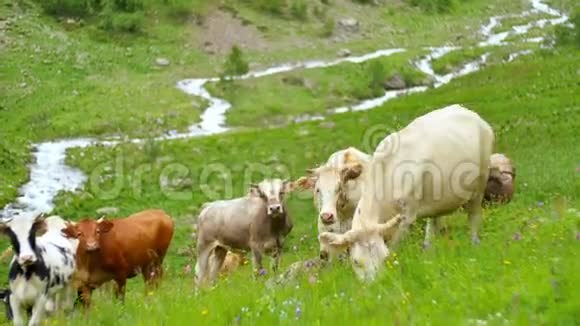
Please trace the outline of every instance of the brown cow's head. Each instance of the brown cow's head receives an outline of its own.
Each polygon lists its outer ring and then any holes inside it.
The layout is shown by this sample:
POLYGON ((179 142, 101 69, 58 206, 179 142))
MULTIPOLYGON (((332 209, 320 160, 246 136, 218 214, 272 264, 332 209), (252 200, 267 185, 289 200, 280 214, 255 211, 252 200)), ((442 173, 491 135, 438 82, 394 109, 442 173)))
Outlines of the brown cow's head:
POLYGON ((113 223, 109 221, 106 221, 102 218, 96 221, 88 219, 83 220, 77 223, 67 223, 66 227, 62 229, 62 233, 66 236, 71 238, 75 238, 79 240, 79 247, 88 252, 93 252, 100 249, 100 239, 101 235, 111 230, 113 223))
POLYGON ((257 184, 250 184, 250 195, 262 198, 267 203, 267 214, 271 217, 278 217, 284 214, 283 202, 285 194, 293 190, 293 183, 287 180, 275 179, 267 179, 257 184))
POLYGON ((306 170, 310 175, 299 178, 296 182, 297 186, 303 189, 313 189, 317 206, 319 209, 319 217, 322 223, 329 225, 335 223, 337 215, 337 208, 340 208, 346 204, 347 182, 358 178, 362 172, 363 167, 361 163, 353 163, 338 169, 331 166, 322 166, 315 169, 306 170))

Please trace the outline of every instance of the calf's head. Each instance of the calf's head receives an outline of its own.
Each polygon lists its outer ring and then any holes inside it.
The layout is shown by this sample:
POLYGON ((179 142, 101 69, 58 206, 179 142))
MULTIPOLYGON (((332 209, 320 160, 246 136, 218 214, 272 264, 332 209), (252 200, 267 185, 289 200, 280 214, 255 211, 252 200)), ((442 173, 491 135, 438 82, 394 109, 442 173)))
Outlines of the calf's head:
POLYGON ((299 178, 296 182, 297 186, 303 189, 313 189, 316 204, 319 209, 319 217, 322 223, 328 225, 336 222, 337 214, 337 210, 343 207, 347 204, 346 194, 347 190, 347 182, 358 178, 362 172, 363 166, 359 163, 355 163, 344 167, 340 169, 330 166, 322 166, 315 169, 308 170, 309 175, 304 177, 299 178))
POLYGON ((275 179, 266 179, 259 183, 250 185, 250 194, 261 198, 267 203, 267 215, 273 217, 278 217, 284 215, 284 207, 283 202, 285 194, 293 190, 293 183, 287 180, 275 179))
POLYGON ((358 278, 363 281, 373 281, 382 268, 386 259, 389 255, 389 251, 384 241, 385 235, 391 232, 391 228, 395 227, 402 219, 400 215, 398 215, 386 223, 367 226, 361 229, 352 229, 343 234, 328 232, 324 232, 320 234, 319 239, 322 245, 330 252, 339 252, 348 249, 353 268, 358 278))
POLYGON ((86 252, 91 252, 98 251, 100 248, 101 235, 110 231, 113 226, 113 223, 102 218, 96 221, 88 219, 83 220, 77 223, 67 223, 65 228, 62 229, 62 233, 69 238, 75 238, 79 240, 79 247, 86 252))
POLYGON ((0 220, 0 230, 9 237, 14 253, 15 253, 18 264, 22 266, 28 266, 33 264, 40 259, 40 257, 36 245, 36 237, 46 232, 46 225, 44 221, 45 217, 44 215, 39 215, 35 217, 22 215, 24 216, 19 216, 0 220))

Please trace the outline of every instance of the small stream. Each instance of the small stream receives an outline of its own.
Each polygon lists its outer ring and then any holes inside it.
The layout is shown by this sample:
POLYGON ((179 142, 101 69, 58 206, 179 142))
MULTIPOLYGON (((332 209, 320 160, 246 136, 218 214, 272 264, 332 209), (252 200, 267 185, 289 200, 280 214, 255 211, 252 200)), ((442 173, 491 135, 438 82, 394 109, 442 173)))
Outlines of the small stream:
MULTIPOLYGON (((82 187, 87 178, 80 170, 65 164, 66 152, 69 148, 84 147, 96 145, 114 146, 122 142, 141 143, 144 139, 116 140, 99 140, 91 138, 79 138, 44 142, 33 145, 33 163, 29 165, 30 171, 30 180, 19 189, 20 195, 14 202, 9 204, 0 212, 0 216, 33 215, 42 212, 50 212, 54 207, 54 199, 60 191, 72 191, 82 187)), ((491 17, 487 23, 481 27, 480 33, 484 40, 477 45, 483 47, 494 45, 498 46, 507 45, 505 41, 509 36, 526 34, 533 28, 543 28, 550 25, 569 24, 569 17, 539 0, 530 0, 532 8, 518 15, 508 15, 491 17), (522 25, 513 27, 507 31, 493 34, 493 29, 501 24, 502 19, 513 17, 525 17, 537 13, 542 13, 554 17, 541 19, 522 25)), ((199 137, 222 133, 229 130, 226 124, 226 113, 232 105, 224 99, 213 97, 204 86, 209 82, 219 81, 218 77, 181 80, 176 86, 187 94, 200 97, 208 101, 209 105, 201 116, 201 121, 189 127, 186 132, 171 132, 155 139, 159 141, 199 137)), ((396 48, 392 49, 383 49, 358 56, 327 60, 314 60, 282 64, 234 78, 242 80, 267 76, 300 69, 312 69, 329 67, 348 62, 358 63, 407 51, 406 49, 396 48)), ((445 75, 439 75, 434 72, 432 65, 433 61, 461 48, 453 46, 429 47, 430 53, 414 63, 419 70, 433 79, 435 88, 446 84, 458 77, 478 71, 487 60, 489 53, 483 54, 480 58, 464 65, 461 69, 445 75)), ((409 94, 427 91, 426 85, 399 90, 389 90, 379 97, 365 100, 355 105, 336 108, 328 111, 335 114, 373 109, 392 99, 409 94)), ((530 54, 532 50, 524 50, 510 54, 506 61, 511 62, 520 56, 530 54)), ((299 122, 325 119, 324 114, 297 118, 294 122, 299 122)), ((543 42, 543 37, 524 39, 525 42, 543 42)))

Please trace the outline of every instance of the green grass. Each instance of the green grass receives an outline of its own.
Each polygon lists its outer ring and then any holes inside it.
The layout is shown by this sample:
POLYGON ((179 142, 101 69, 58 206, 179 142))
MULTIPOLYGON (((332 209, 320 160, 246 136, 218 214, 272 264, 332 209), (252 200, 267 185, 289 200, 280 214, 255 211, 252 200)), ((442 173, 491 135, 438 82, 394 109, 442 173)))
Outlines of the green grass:
MULTIPOLYGON (((148 207, 163 207, 177 220, 177 230, 167 261, 168 275, 162 288, 143 298, 142 280, 131 281, 125 305, 119 305, 104 294, 96 299, 90 318, 72 317, 71 324, 167 324, 196 322, 226 324, 241 316, 242 324, 296 323, 296 306, 301 307, 300 321, 307 323, 353 322, 357 324, 428 323, 466 324, 470 320, 487 320, 493 324, 502 323, 503 318, 518 324, 555 324, 572 325, 578 316, 580 298, 577 289, 580 279, 575 271, 579 269, 577 232, 580 225, 577 168, 580 108, 574 85, 578 51, 566 48, 553 53, 544 52, 523 58, 512 64, 492 66, 485 70, 459 79, 441 88, 399 99, 373 111, 333 116, 334 129, 320 128, 317 122, 277 129, 240 132, 194 140, 165 142, 143 148, 128 144, 115 148, 91 148, 72 151, 69 161, 94 178, 80 194, 65 193, 59 197, 55 213, 74 219, 93 215, 96 207, 119 206, 122 216, 148 207), (245 192, 244 175, 251 168, 255 179, 287 172, 295 178, 339 148, 354 145, 369 151, 381 137, 365 137, 367 131, 382 125, 383 130, 404 126, 416 116, 451 103, 461 103, 476 111, 492 124, 497 136, 496 151, 508 153, 518 168, 517 195, 509 205, 486 209, 482 244, 475 248, 469 242, 465 215, 460 212, 447 218, 448 228, 446 235, 438 237, 431 252, 423 252, 420 247, 421 229, 418 225, 395 256, 388 261, 385 273, 374 285, 357 283, 349 266, 334 266, 303 276, 293 283, 272 290, 265 287, 262 281, 252 281, 248 265, 210 290, 195 294, 191 275, 183 275, 182 268, 193 261, 181 252, 193 243, 189 237, 195 214, 207 197, 199 188, 205 182, 222 197, 239 196, 245 192), (159 183, 160 174, 171 176, 167 167, 171 163, 181 164, 190 171, 191 184, 173 189, 186 192, 183 197, 168 196, 159 183), (223 167, 234 191, 229 193, 217 173, 202 181, 200 175, 208 166, 223 167), (97 189, 112 190, 115 183, 119 186, 111 199, 97 189), (151 171, 140 175, 137 171, 151 165, 151 171), (522 240, 513 238, 518 232, 522 240)), ((287 242, 282 266, 317 255, 315 211, 311 200, 299 193, 290 198, 289 207, 296 225, 287 242)))
POLYGON ((530 22, 548 18, 553 18, 555 17, 542 13, 537 13, 522 17, 513 17, 505 18, 501 20, 501 24, 494 28, 493 31, 494 33, 498 33, 510 30, 515 26, 525 25, 530 22))
MULTIPOLYGON (((498 61, 510 52, 506 48, 492 50, 493 63, 482 71, 453 81, 438 89, 394 100, 375 110, 327 117, 333 124, 314 122, 280 128, 241 130, 207 138, 71 150, 66 161, 90 175, 86 187, 75 193, 60 193, 54 213, 73 219, 94 215, 97 207, 118 206, 121 216, 155 206, 166 210, 176 219, 176 232, 166 261, 167 275, 160 289, 145 294, 141 278, 130 281, 125 305, 113 301, 109 293, 99 293, 87 318, 75 313, 69 320, 54 320, 56 324, 89 325, 235 324, 238 317, 243 324, 430 324, 467 324, 482 320, 501 325, 504 318, 515 324, 549 324, 572 325, 580 318, 579 271, 580 187, 578 175, 580 104, 577 94, 578 49, 569 48, 541 51, 506 65, 498 61), (387 131, 400 128, 422 113, 453 103, 461 103, 481 114, 493 126, 497 136, 496 151, 508 154, 518 168, 517 193, 510 205, 486 209, 481 246, 470 246, 464 213, 447 217, 448 233, 436 239, 432 251, 421 251, 422 228, 418 224, 386 266, 386 271, 373 286, 357 283, 349 265, 338 264, 300 276, 297 281, 270 290, 262 280, 252 281, 248 265, 210 290, 194 293, 193 276, 182 273, 183 267, 194 262, 187 252, 193 244, 190 233, 201 204, 209 199, 207 184, 221 199, 245 194, 247 183, 271 176, 300 177, 305 169, 325 161, 331 152, 353 145, 370 152, 387 131), (180 176, 179 169, 189 172, 180 176)), ((17 187, 27 179, 28 143, 63 137, 124 135, 148 136, 183 127, 197 120, 204 103, 175 90, 175 81, 186 77, 218 75, 224 58, 204 54, 191 39, 200 31, 148 12, 145 32, 135 38, 106 35, 89 26, 66 31, 61 24, 39 15, 37 9, 24 1, 26 9, 10 9, 5 0, 0 3, 0 17, 21 16, 6 32, 7 45, 0 48, 0 124, 0 205, 14 199, 17 187), (170 59, 171 66, 158 69, 153 62, 158 56, 170 59)), ((244 54, 254 67, 283 61, 333 56, 337 49, 348 47, 355 53, 389 47, 473 43, 471 36, 488 15, 522 10, 523 2, 481 1, 460 2, 448 15, 431 15, 393 2, 379 7, 331 5, 328 14, 338 19, 351 15, 363 22, 361 35, 336 43, 319 36, 322 20, 290 21, 260 13, 239 0, 229 3, 251 24, 267 26, 263 33, 272 46, 262 51, 248 50, 244 54), (305 42, 292 43, 296 36, 305 42)), ((268 125, 304 113, 316 113, 369 96, 370 63, 296 72, 241 82, 228 95, 234 104, 227 123, 248 127, 268 125), (313 91, 301 85, 300 80, 312 82, 313 91)), ((316 214, 310 195, 295 192, 288 203, 296 225, 287 242, 282 267, 317 255, 316 214)), ((422 78, 408 67, 408 61, 421 53, 415 50, 382 59, 386 76, 397 69, 412 82, 422 78)), ((441 60, 464 62, 469 50, 441 60)), ((572 8, 569 1, 557 1, 564 8, 572 8)), ((1 248, 8 246, 4 236, 1 248)), ((0 272, 7 274, 5 263, 0 272)))
MULTIPOLYGON (((143 28, 135 35, 100 30, 98 21, 90 17, 68 23, 66 17, 57 19, 44 15, 36 2, 29 0, 16 1, 0 0, 0 10, 2 45, 0 49, 0 116, 2 145, 13 153, 10 159, 1 157, 0 169, 0 207, 15 197, 17 188, 27 180, 26 162, 30 160, 28 143, 64 137, 126 135, 132 137, 160 134, 169 130, 181 129, 197 120, 206 103, 187 96, 175 88, 175 83, 182 78, 215 76, 221 73, 224 56, 205 54, 198 40, 206 31, 197 25, 218 9, 218 3, 201 0, 192 2, 189 8, 183 0, 172 2, 172 11, 149 2, 142 14, 143 28), (156 67, 155 58, 168 58, 171 63, 168 67, 156 67), (189 10, 194 13, 190 16, 181 14, 189 10)), ((469 37, 489 15, 520 11, 527 6, 517 1, 499 7, 482 0, 458 5, 451 13, 439 16, 425 13, 405 5, 387 4, 371 8, 348 2, 317 5, 318 18, 313 16, 314 6, 309 7, 310 17, 306 22, 267 15, 241 1, 233 0, 226 3, 226 7, 245 23, 257 26, 269 46, 261 50, 245 49, 245 56, 254 68, 292 60, 333 57, 338 49, 349 48, 356 54, 387 47, 409 46, 416 48, 423 46, 441 44, 452 38, 458 43, 472 42, 469 37), (335 42, 320 36, 320 30, 330 17, 352 17, 364 21, 360 32, 335 42)))
POLYGON ((208 85, 208 90, 213 94, 218 97, 227 99, 233 105, 233 109, 227 114, 228 124, 236 126, 259 126, 275 124, 284 124, 301 115, 308 114, 324 113, 329 109, 360 102, 361 100, 380 96, 385 92, 381 82, 376 88, 372 86, 372 69, 376 69, 377 64, 383 67, 382 71, 378 71, 381 81, 385 81, 395 74, 400 74, 409 86, 419 85, 426 83, 426 76, 420 72, 413 66, 411 61, 424 51, 411 51, 372 60, 360 64, 350 63, 344 63, 332 67, 300 70, 266 77, 235 82, 233 86, 223 87, 218 83, 208 85))
POLYGON ((459 69, 469 62, 476 60, 481 57, 484 53, 489 52, 495 49, 488 47, 471 47, 454 51, 453 51, 438 59, 433 61, 433 64, 432 64, 434 72, 441 75, 447 74, 459 69))

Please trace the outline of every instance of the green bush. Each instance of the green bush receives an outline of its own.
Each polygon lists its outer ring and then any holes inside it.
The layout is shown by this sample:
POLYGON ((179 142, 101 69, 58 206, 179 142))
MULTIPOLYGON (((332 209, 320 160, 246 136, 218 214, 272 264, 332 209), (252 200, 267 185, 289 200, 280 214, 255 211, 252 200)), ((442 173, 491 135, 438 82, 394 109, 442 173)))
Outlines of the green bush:
POLYGON ((246 74, 249 70, 249 65, 243 57, 243 54, 241 50, 238 46, 233 46, 224 65, 223 75, 228 76, 234 76, 246 74))
POLYGON ((98 28, 105 31, 131 33, 137 33, 143 30, 146 12, 151 11, 158 11, 166 15, 171 18, 181 21, 186 21, 185 17, 189 17, 194 8, 199 9, 205 5, 206 0, 160 0, 156 1, 148 0, 36 0, 47 14, 59 17, 63 16, 68 17, 92 17, 96 19, 90 20, 95 23, 98 28))
POLYGON ((277 15, 283 15, 286 7, 286 1, 284 0, 252 0, 253 5, 259 10, 267 13, 277 15))
POLYGON ((453 8, 455 4, 454 0, 407 0, 413 6, 419 7, 424 11, 430 13, 445 13, 450 12, 453 8))
POLYGON ((384 88, 385 72, 385 68, 382 63, 378 60, 372 60, 368 66, 368 74, 370 77, 370 79, 368 87, 372 92, 374 96, 377 96, 384 92, 384 88))
POLYGON ((559 46, 569 46, 573 45, 580 49, 580 10, 573 15, 570 22, 574 24, 574 27, 562 26, 557 26, 555 32, 556 44, 559 46))
POLYGON ((295 19, 304 21, 307 20, 308 16, 308 8, 307 3, 303 0, 296 0, 291 4, 290 9, 291 16, 295 18, 295 19))
POLYGON ((335 22, 333 18, 329 16, 325 21, 322 27, 320 34, 323 37, 329 37, 333 35, 335 26, 335 22))
POLYGON ((132 33, 134 34, 142 32, 144 24, 144 16, 142 12, 122 12, 118 13, 110 11, 106 11, 101 14, 100 19, 98 26, 101 29, 109 32, 132 33))
POLYGON ((96 13, 102 9, 100 1, 96 0, 36 0, 41 6, 45 12, 51 15, 56 16, 64 16, 83 17, 92 15, 96 13))

